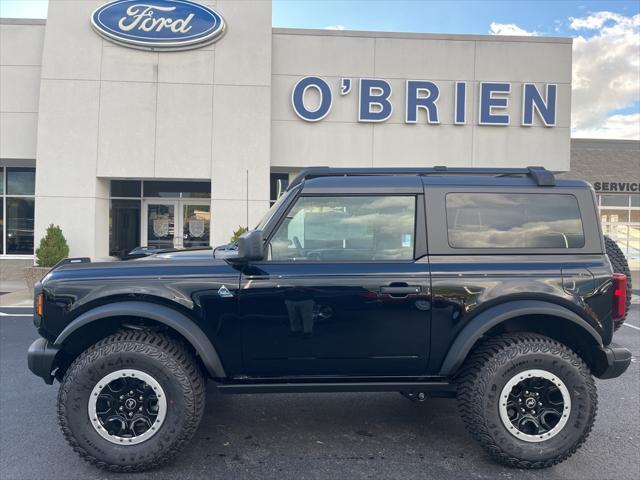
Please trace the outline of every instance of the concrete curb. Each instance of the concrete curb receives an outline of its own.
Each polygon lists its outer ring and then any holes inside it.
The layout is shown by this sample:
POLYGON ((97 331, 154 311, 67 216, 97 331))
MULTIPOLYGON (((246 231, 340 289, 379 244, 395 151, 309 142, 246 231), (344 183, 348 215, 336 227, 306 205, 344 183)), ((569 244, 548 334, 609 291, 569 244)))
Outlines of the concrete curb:
POLYGON ((11 307, 26 307, 33 308, 33 294, 31 290, 25 288, 25 289, 20 290, 2 295, 0 297, 0 308, 11 307))

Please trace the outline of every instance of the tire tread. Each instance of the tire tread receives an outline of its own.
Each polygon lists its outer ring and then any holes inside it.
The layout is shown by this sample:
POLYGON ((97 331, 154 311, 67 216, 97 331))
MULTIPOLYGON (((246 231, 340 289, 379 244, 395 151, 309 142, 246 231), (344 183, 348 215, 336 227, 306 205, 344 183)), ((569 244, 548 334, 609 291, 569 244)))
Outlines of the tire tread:
POLYGON ((99 468, 114 472, 137 472, 157 468, 166 463, 178 453, 193 436, 199 425, 204 412, 206 396, 204 376, 194 357, 182 343, 165 334, 144 330, 123 330, 102 339, 85 351, 72 363, 62 380, 58 396, 58 422, 66 440, 76 453, 87 462, 99 468), (189 388, 193 393, 193 401, 189 401, 192 396, 186 395, 187 407, 186 422, 176 441, 171 444, 170 448, 154 458, 134 465, 124 465, 110 464, 91 455, 76 439, 68 424, 66 417, 66 404, 78 374, 85 368, 101 356, 124 350, 128 350, 146 354, 161 363, 173 373, 184 390, 189 388))
POLYGON ((533 469, 546 468, 560 463, 575 453, 587 439, 591 431, 597 412, 597 392, 595 383, 588 367, 581 358, 566 346, 548 337, 533 333, 515 333, 489 338, 474 350, 465 363, 458 378, 458 405, 461 416, 468 431, 492 457, 502 464, 523 469, 533 469), (577 367, 585 382, 591 403, 594 407, 586 428, 580 438, 572 447, 545 461, 534 462, 518 458, 506 452, 498 445, 489 431, 482 403, 473 400, 481 397, 498 369, 519 354, 525 354, 534 351, 545 352, 559 357, 577 367))

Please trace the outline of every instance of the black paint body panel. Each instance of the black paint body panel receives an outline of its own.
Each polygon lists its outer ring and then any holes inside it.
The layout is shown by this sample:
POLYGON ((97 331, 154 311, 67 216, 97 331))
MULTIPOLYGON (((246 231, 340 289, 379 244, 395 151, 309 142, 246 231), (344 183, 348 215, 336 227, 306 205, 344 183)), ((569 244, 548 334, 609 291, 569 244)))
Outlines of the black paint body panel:
POLYGON ((220 382, 328 379, 418 379, 442 377, 441 367, 456 340, 475 317, 497 305, 526 300, 542 302, 568 310, 599 347, 610 344, 613 332, 611 316, 611 267, 605 254, 592 189, 583 182, 558 182, 558 187, 536 187, 530 180, 510 178, 499 179, 394 177, 385 183, 385 177, 313 178, 294 190, 262 228, 267 242, 281 218, 300 195, 372 194, 414 195, 422 203, 417 210, 416 251, 414 261, 337 262, 238 262, 214 259, 211 252, 157 255, 128 262, 66 264, 49 272, 36 291, 45 293, 45 306, 38 333, 53 343, 63 329, 84 312, 109 303, 133 300, 160 304, 178 310, 209 338, 221 361, 228 378, 220 382), (447 247, 442 200, 447 191, 527 191, 535 189, 546 192, 562 189, 577 194, 587 241, 584 248, 561 252, 519 251, 460 252, 447 247), (223 285, 231 295, 219 294, 223 285))

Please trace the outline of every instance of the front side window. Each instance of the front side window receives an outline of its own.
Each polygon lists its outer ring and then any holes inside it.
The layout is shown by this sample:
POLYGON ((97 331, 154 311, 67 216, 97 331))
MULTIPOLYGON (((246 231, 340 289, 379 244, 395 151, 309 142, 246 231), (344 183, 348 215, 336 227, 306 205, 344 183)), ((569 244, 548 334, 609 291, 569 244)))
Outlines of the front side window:
POLYGON ((584 247, 585 241, 579 208, 575 196, 566 194, 522 194, 500 193, 451 193, 446 195, 446 212, 449 244, 453 248, 497 248, 556 249, 579 248, 584 247))
POLYGON ((276 231, 269 245, 270 259, 276 261, 364 261, 389 260, 412 260, 414 255, 416 198, 412 196, 343 196, 339 197, 300 197, 276 231))

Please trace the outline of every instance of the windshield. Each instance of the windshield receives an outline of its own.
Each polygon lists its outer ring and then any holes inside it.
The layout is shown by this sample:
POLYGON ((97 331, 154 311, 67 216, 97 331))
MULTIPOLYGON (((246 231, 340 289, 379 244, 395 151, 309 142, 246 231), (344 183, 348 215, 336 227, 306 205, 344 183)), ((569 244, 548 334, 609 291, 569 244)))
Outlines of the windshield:
POLYGON ((295 193, 296 187, 292 190, 288 191, 279 198, 274 204, 266 213, 262 219, 259 223, 255 228, 255 230, 263 230, 267 224, 278 210, 283 203, 285 203, 286 199, 290 196, 295 193))

